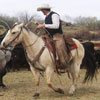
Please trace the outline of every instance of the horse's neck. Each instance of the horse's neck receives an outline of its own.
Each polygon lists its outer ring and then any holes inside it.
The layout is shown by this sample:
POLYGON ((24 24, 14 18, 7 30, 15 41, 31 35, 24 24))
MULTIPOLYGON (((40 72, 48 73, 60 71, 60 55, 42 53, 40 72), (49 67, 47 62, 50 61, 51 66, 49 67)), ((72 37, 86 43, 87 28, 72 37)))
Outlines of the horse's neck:
POLYGON ((29 32, 28 32, 24 30, 23 35, 24 33, 23 38, 23 43, 22 43, 24 48, 25 48, 26 51, 29 56, 34 57, 40 50, 44 44, 41 38, 34 34, 35 33, 29 32))
POLYGON ((23 43, 22 43, 24 47, 28 46, 33 43, 34 43, 37 38, 38 38, 33 32, 33 34, 30 32, 25 31, 27 30, 23 30, 23 43))

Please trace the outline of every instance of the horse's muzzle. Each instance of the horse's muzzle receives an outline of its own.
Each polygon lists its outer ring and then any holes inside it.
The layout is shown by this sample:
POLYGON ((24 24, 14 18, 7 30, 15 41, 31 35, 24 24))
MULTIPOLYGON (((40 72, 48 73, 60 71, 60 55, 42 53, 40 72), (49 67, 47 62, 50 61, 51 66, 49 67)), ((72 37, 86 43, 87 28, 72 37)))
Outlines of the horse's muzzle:
POLYGON ((3 44, 3 47, 6 47, 5 41, 3 44))
POLYGON ((1 48, 6 48, 6 43, 4 41, 2 45, 1 43, 1 48))

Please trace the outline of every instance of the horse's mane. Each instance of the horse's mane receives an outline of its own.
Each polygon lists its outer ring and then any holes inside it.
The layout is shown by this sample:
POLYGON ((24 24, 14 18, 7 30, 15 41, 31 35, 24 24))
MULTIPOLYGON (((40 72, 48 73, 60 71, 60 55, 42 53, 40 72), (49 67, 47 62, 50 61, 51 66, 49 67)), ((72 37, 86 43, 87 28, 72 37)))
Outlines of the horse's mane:
MULTIPOLYGON (((22 28, 23 28, 28 32, 32 32, 33 33, 29 28, 24 25, 22 28)), ((17 23, 16 23, 10 28, 12 29, 19 24, 17 23)))
POLYGON ((23 26, 24 29, 29 33, 31 33, 37 35, 39 38, 40 35, 35 32, 32 32, 27 26, 23 26))
POLYGON ((19 24, 17 23, 16 23, 10 28, 12 29, 19 24))
POLYGON ((25 26, 22 27, 27 31, 30 32, 29 28, 25 26))

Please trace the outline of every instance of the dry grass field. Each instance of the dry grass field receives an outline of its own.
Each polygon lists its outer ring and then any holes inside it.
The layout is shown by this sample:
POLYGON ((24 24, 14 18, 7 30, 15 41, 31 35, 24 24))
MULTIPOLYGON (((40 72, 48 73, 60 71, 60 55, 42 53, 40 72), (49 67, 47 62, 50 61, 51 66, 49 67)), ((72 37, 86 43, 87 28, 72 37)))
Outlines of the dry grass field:
MULTIPOLYGON (((89 82, 85 84, 82 84, 82 81, 85 74, 85 70, 81 70, 80 75, 80 77, 78 81, 77 90, 73 96, 69 96, 68 93, 69 88, 71 84, 71 80, 69 78, 68 80, 67 74, 63 74, 60 76, 61 82, 60 81, 57 75, 55 73, 53 83, 58 87, 60 87, 64 90, 65 94, 61 95, 63 94, 56 93, 47 87, 49 86, 46 85, 46 81, 44 76, 43 78, 41 75, 40 88, 40 93, 41 93, 39 98, 36 100, 100 100, 100 76, 98 73, 97 82, 94 78, 93 82, 89 82)), ((31 72, 29 71, 25 71, 25 70, 23 71, 15 72, 11 72, 7 74, 4 78, 4 81, 8 88, 9 89, 3 90, 5 89, 0 88, 0 100, 32 100, 36 99, 32 97, 35 92, 35 85, 34 78, 31 72)))

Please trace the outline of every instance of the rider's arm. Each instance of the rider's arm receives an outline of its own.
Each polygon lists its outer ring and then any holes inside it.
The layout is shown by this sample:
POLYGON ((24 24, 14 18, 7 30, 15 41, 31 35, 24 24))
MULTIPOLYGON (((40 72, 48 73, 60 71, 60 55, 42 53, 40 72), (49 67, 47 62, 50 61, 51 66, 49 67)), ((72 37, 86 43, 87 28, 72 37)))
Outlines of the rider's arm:
POLYGON ((47 28, 54 29, 58 29, 59 28, 60 20, 59 15, 57 14, 53 14, 52 17, 52 24, 45 24, 46 29, 47 28))

